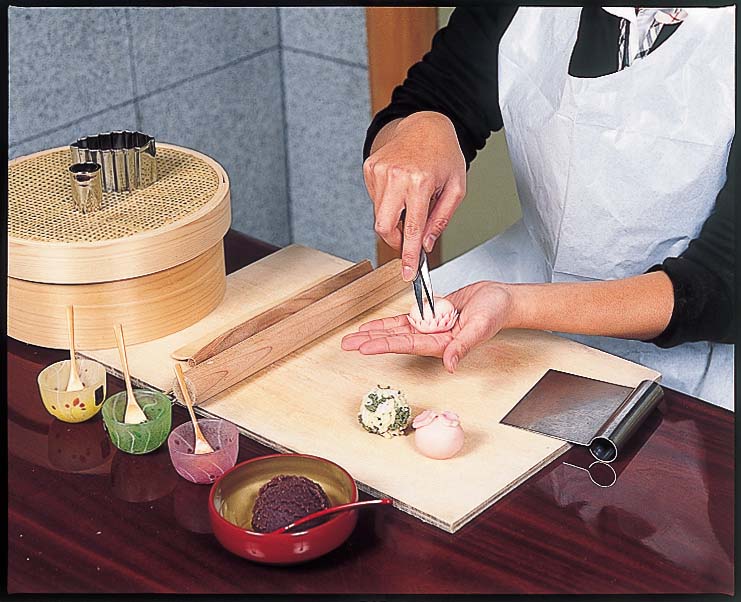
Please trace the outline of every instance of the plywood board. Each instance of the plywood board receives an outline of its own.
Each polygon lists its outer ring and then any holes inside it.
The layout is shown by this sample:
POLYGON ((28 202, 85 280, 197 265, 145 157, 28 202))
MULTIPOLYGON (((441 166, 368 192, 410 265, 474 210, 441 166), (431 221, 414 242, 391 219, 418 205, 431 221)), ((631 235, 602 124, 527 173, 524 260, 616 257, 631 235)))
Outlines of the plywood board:
MULTIPOLYGON (((340 272, 352 263, 316 250, 298 245, 291 245, 272 254, 227 277, 226 292, 222 301, 206 318, 184 329, 167 336, 139 345, 128 345, 130 370, 134 380, 161 390, 170 390, 173 378, 171 353, 206 335, 229 330, 286 300, 302 290, 319 283, 328 276, 340 272)), ((104 350, 82 352, 86 355, 110 367, 112 373, 120 373, 120 364, 116 347, 104 350)), ((127 332, 125 321, 122 328, 127 332)))
MULTIPOLYGON (((391 355, 367 356, 340 350, 340 339, 368 319, 406 312, 414 301, 410 290, 371 310, 204 403, 199 410, 235 422, 245 434, 277 450, 314 454, 333 460, 349 471, 364 490, 394 498, 396 506, 423 520, 453 533, 568 447, 561 441, 500 424, 500 420, 550 368, 632 387, 642 380, 660 377, 652 370, 548 333, 528 331, 504 331, 463 359, 455 375, 447 374, 438 359, 391 355), (356 420, 362 396, 376 384, 388 384, 405 392, 415 415, 425 408, 458 412, 467 437, 460 455, 444 462, 425 458, 415 450, 412 435, 387 440, 364 431, 356 420)), ((311 249, 292 246, 228 276, 226 300, 211 316, 180 333, 129 348, 130 369, 136 381, 164 390, 172 384, 171 351, 221 324, 228 326, 236 312, 256 314, 318 280, 346 268, 350 263, 311 249)), ((121 369, 115 349, 85 354, 109 366, 115 372, 121 369)))

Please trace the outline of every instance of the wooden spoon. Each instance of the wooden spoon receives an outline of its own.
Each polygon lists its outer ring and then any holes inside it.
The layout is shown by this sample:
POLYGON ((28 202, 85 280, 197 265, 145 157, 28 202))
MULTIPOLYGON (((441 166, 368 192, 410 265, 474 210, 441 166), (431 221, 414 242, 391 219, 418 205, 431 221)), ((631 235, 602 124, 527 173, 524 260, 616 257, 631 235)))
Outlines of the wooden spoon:
POLYGON ((72 305, 66 307, 67 318, 70 358, 70 372, 66 391, 70 392, 83 390, 84 386, 80 378, 76 362, 74 339, 74 310, 72 305))
POLYGON ((387 505, 392 504, 392 499, 388 498, 383 498, 371 500, 348 503, 335 506, 312 513, 285 526, 270 532, 270 534, 279 534, 286 533, 294 528, 314 520, 318 518, 332 514, 375 505, 387 505))
POLYGON ((124 415, 124 424, 139 424, 145 422, 147 418, 135 398, 131 382, 129 370, 124 339, 121 324, 116 324, 114 328, 118 349, 122 365, 127 394, 127 403, 124 415))
POLYGON ((179 384, 188 410, 193 423, 195 438, 195 454, 200 454, 213 453, 214 450, 203 435, 198 423, 193 409, 193 405, 187 387, 184 374, 180 364, 176 363, 174 367, 176 376, 179 384))

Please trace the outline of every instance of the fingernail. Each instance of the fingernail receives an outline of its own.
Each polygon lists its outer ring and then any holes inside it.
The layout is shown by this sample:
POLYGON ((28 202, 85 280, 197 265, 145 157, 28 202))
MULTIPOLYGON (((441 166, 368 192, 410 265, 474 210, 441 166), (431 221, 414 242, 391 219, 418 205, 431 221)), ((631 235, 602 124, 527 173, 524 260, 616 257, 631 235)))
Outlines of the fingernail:
POLYGON ((425 250, 430 253, 432 249, 437 238, 432 235, 429 235, 429 236, 425 238, 424 243, 425 250))
POLYGON ((408 266, 403 266, 402 271, 402 276, 405 281, 411 281, 414 277, 414 272, 412 268, 408 266))
POLYGON ((456 370, 459 362, 459 358, 456 354, 451 360, 451 365, 454 371, 456 370))

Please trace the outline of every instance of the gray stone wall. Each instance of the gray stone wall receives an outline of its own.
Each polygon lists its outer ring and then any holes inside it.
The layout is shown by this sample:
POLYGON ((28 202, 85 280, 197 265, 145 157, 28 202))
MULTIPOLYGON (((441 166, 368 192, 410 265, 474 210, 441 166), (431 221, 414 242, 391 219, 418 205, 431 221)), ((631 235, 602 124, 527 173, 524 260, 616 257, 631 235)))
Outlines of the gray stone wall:
POLYGON ((362 7, 332 7, 314 8, 293 7, 279 9, 285 102, 288 176, 292 232, 294 241, 354 260, 376 259, 372 206, 365 189, 362 173, 362 147, 370 115, 365 14, 362 7))
POLYGON ((361 9, 196 8, 9 8, 9 158, 69 143, 80 136, 115 129, 138 129, 154 135, 158 140, 194 148, 221 162, 231 177, 233 228, 277 245, 301 242, 353 260, 374 256, 372 212, 362 184, 361 145, 369 114, 364 14, 361 9))

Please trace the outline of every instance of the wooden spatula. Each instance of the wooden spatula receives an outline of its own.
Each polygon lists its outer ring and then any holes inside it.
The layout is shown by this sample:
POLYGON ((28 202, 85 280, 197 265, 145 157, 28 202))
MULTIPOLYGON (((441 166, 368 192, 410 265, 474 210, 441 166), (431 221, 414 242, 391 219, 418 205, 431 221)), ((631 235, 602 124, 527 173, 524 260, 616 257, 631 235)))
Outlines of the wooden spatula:
POLYGON ((124 424, 139 424, 145 422, 147 418, 135 398, 131 382, 122 328, 121 323, 114 326, 115 334, 125 380, 127 395, 127 403, 124 415, 124 424))
POLYGON ((193 423, 195 438, 195 446, 194 450, 195 454, 200 454, 213 453, 214 450, 203 435, 201 431, 194 413, 192 401, 189 394, 183 371, 179 363, 176 363, 174 367, 177 380, 181 389, 183 397, 193 423))
POLYGON ((66 308, 67 314, 67 318, 70 358, 70 373, 66 391, 70 392, 82 390, 84 387, 80 377, 76 362, 74 338, 74 310, 72 304, 66 308))

